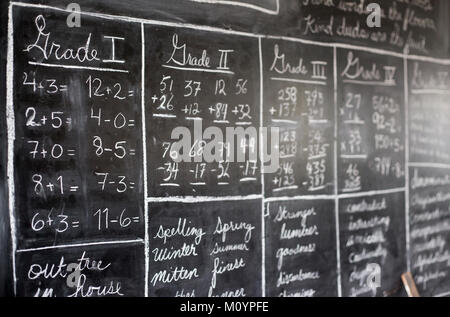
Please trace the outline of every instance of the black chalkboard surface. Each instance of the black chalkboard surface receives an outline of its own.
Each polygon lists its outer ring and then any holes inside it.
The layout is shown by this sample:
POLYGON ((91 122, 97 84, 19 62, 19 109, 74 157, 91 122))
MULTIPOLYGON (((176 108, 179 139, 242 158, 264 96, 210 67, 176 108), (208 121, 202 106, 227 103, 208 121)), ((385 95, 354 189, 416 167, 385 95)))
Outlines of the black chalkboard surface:
POLYGON ((450 296, 449 260, 450 171, 449 117, 450 88, 450 6, 446 0, 384 1, 379 6, 380 27, 371 25, 367 1, 193 0, 79 1, 79 8, 66 0, 1 2, 1 75, 0 150, 0 296, 75 297, 131 296, 285 297, 403 296, 400 275, 410 271, 422 296, 450 296))

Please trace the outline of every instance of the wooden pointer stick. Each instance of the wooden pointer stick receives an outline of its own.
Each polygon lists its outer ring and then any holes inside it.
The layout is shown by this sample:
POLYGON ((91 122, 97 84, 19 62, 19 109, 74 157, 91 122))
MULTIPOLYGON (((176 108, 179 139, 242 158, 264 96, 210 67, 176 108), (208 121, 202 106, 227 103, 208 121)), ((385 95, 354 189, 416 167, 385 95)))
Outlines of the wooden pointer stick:
POLYGON ((408 297, 420 297, 420 295, 417 289, 416 285, 412 276, 411 272, 407 272, 407 273, 402 274, 401 278, 404 285, 406 291, 408 295, 408 297))

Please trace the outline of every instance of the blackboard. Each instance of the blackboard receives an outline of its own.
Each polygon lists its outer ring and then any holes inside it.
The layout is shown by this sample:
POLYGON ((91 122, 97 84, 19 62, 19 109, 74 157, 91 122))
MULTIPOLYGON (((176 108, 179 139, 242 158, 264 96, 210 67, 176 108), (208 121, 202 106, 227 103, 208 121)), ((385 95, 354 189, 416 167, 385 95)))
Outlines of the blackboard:
POLYGON ((271 0, 208 1, 194 0, 81 1, 81 15, 69 8, 70 0, 1 2, 1 74, 0 153, 0 295, 50 297, 148 297, 307 297, 402 296, 401 274, 411 271, 422 296, 449 296, 450 176, 449 111, 450 91, 450 7, 447 1, 382 1, 380 27, 369 26, 366 1, 293 1, 271 0))

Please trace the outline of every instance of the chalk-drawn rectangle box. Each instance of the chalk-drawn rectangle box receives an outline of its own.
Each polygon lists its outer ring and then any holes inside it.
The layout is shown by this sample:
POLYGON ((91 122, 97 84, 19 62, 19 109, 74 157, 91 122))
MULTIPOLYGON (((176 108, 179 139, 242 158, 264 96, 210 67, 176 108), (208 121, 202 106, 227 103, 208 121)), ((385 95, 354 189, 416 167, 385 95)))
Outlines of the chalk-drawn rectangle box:
POLYGON ((149 257, 148 288, 150 297, 164 297, 185 296, 189 295, 197 297, 216 296, 220 295, 258 297, 262 296, 262 255, 261 220, 262 200, 249 200, 243 201, 201 202, 187 203, 175 202, 149 203, 149 257))
POLYGON ((261 48, 262 52, 263 76, 263 127, 279 128, 280 139, 278 147, 280 168, 274 173, 268 173, 265 168, 264 181, 265 197, 274 197, 329 194, 334 193, 334 176, 335 122, 333 60, 333 49, 329 47, 324 47, 285 40, 263 39, 261 48))
POLYGON ((342 293, 344 297, 373 296, 384 296, 385 293, 389 294, 398 292, 401 281, 401 276, 407 269, 405 210, 405 193, 401 191, 391 193, 339 199, 339 223, 342 293))
POLYGON ((337 118, 338 134, 337 159, 338 185, 339 193, 349 193, 399 188, 405 186, 405 159, 406 143, 405 120, 404 69, 403 60, 396 56, 346 49, 337 49, 336 63, 337 71, 337 118))
POLYGON ((258 151, 253 150, 257 157, 251 163, 248 155, 243 159, 239 159, 238 154, 243 153, 242 138, 234 136, 234 141, 227 137, 227 128, 238 132, 238 129, 254 131, 253 144, 257 145, 260 122, 260 74, 254 69, 259 69, 258 50, 258 39, 202 30, 145 25, 145 103, 148 188, 148 197, 187 196, 241 196, 261 194, 261 177, 258 151), (204 137, 209 128, 219 129, 222 134, 222 139, 214 137, 204 137), (205 155, 207 146, 214 145, 221 157, 212 157, 205 155), (190 144, 186 147, 179 147, 186 139, 190 144), (228 159, 228 152, 232 158, 228 159))
POLYGON ((411 271, 419 292, 420 296, 441 296, 443 293, 448 295, 450 291, 449 282, 450 271, 448 265, 450 233, 450 192, 449 188, 450 178, 450 169, 438 167, 424 167, 410 167, 409 224, 410 222, 410 229, 409 234, 411 249, 410 253, 411 271))
POLYGON ((24 6, 12 6, 12 19, 14 30, 12 45, 14 49, 13 97, 14 107, 9 115, 9 125, 14 132, 17 140, 14 144, 14 154, 9 157, 15 182, 15 198, 14 213, 16 220, 18 249, 94 241, 101 239, 131 239, 142 238, 144 230, 143 211, 142 150, 140 78, 141 40, 139 25, 123 21, 110 21, 108 27, 100 28, 106 20, 95 16, 83 16, 83 28, 69 28, 66 23, 68 13, 50 8, 43 9, 24 6), (125 141, 135 153, 122 159, 97 156, 92 146, 95 136, 101 136, 105 148, 119 141, 125 141), (30 147, 27 141, 40 141, 50 154, 51 145, 61 145, 64 149, 62 159, 56 160, 49 155, 35 160, 29 155, 30 147), (122 38, 114 44, 115 57, 125 59, 123 63, 105 63, 101 60, 111 58, 112 50, 111 40, 104 37, 113 35, 122 38), (97 210, 108 210, 111 221, 105 222, 102 228, 93 225, 98 219, 94 215, 97 210), (28 114, 30 107, 34 108, 37 124, 29 124, 28 114), (99 176, 108 173, 108 183, 103 190, 99 183, 99 176), (91 61, 82 54, 88 55, 95 50, 97 58, 91 61), (38 192, 36 187, 40 182, 47 191, 38 192), (65 53, 66 58, 60 58, 64 48, 73 54, 65 53), (89 80, 96 82, 89 90, 89 80), (128 124, 118 129, 114 124, 128 124), (106 97, 95 96, 95 90, 106 97), (76 54, 85 57, 67 58, 76 54), (120 87, 119 99, 114 97, 120 87), (122 220, 131 219, 129 226, 122 220), (61 128, 55 128, 60 122, 61 128), (116 185, 122 186, 118 191, 116 185))
POLYGON ((448 128, 450 121, 448 102, 450 94, 450 66, 442 64, 422 61, 409 60, 408 63, 409 113, 408 119, 409 141, 409 153, 410 161, 416 163, 447 164, 450 160, 450 134, 448 128))
POLYGON ((17 287, 17 296, 22 297, 112 297, 144 297, 144 246, 142 242, 137 243, 106 245, 84 246, 60 248, 22 252, 17 253, 16 257, 18 282, 17 287))
POLYGON ((337 276, 336 228, 335 205, 335 199, 321 200, 281 200, 265 203, 265 257, 266 297, 322 297, 337 296, 338 281, 337 276))

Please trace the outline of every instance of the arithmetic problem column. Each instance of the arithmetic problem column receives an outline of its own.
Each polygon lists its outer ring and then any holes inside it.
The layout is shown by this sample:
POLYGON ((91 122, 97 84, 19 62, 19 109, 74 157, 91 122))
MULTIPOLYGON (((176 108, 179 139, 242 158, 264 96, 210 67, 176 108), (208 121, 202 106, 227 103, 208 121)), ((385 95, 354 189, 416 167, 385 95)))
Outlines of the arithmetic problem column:
POLYGON ((261 178, 259 161, 252 155, 258 152, 259 103, 259 75, 258 42, 256 38, 190 28, 160 27, 147 25, 145 29, 145 101, 148 187, 149 251, 148 296, 261 296, 261 178), (241 140, 234 134, 227 133, 227 128, 254 131, 241 140), (211 144, 216 148, 214 160, 204 155, 211 150, 211 144), (188 145, 183 150, 176 146, 182 140, 188 145))
POLYGON ((14 59, 9 61, 13 83, 10 87, 11 103, 8 107, 10 197, 13 202, 11 212, 16 252, 15 265, 17 296, 140 296, 144 294, 143 207, 142 160, 140 98, 140 66, 141 57, 139 24, 109 20, 107 25, 101 18, 82 16, 82 27, 70 28, 66 25, 67 14, 51 9, 12 7, 10 15, 11 35, 9 45, 14 54, 14 59))
POLYGON ((263 120, 265 127, 279 128, 279 148, 280 166, 275 172, 264 174, 265 200, 265 256, 266 296, 296 297, 337 296, 335 203, 334 196, 334 120, 333 48, 305 44, 300 42, 275 39, 262 40, 263 73, 264 77, 263 120))
POLYGON ((344 49, 337 49, 337 60, 338 158, 339 225, 342 292, 342 296, 380 296, 397 291, 401 274, 406 270, 405 241, 405 152, 404 83, 403 61, 401 56, 396 56, 370 53, 362 50, 344 49))

